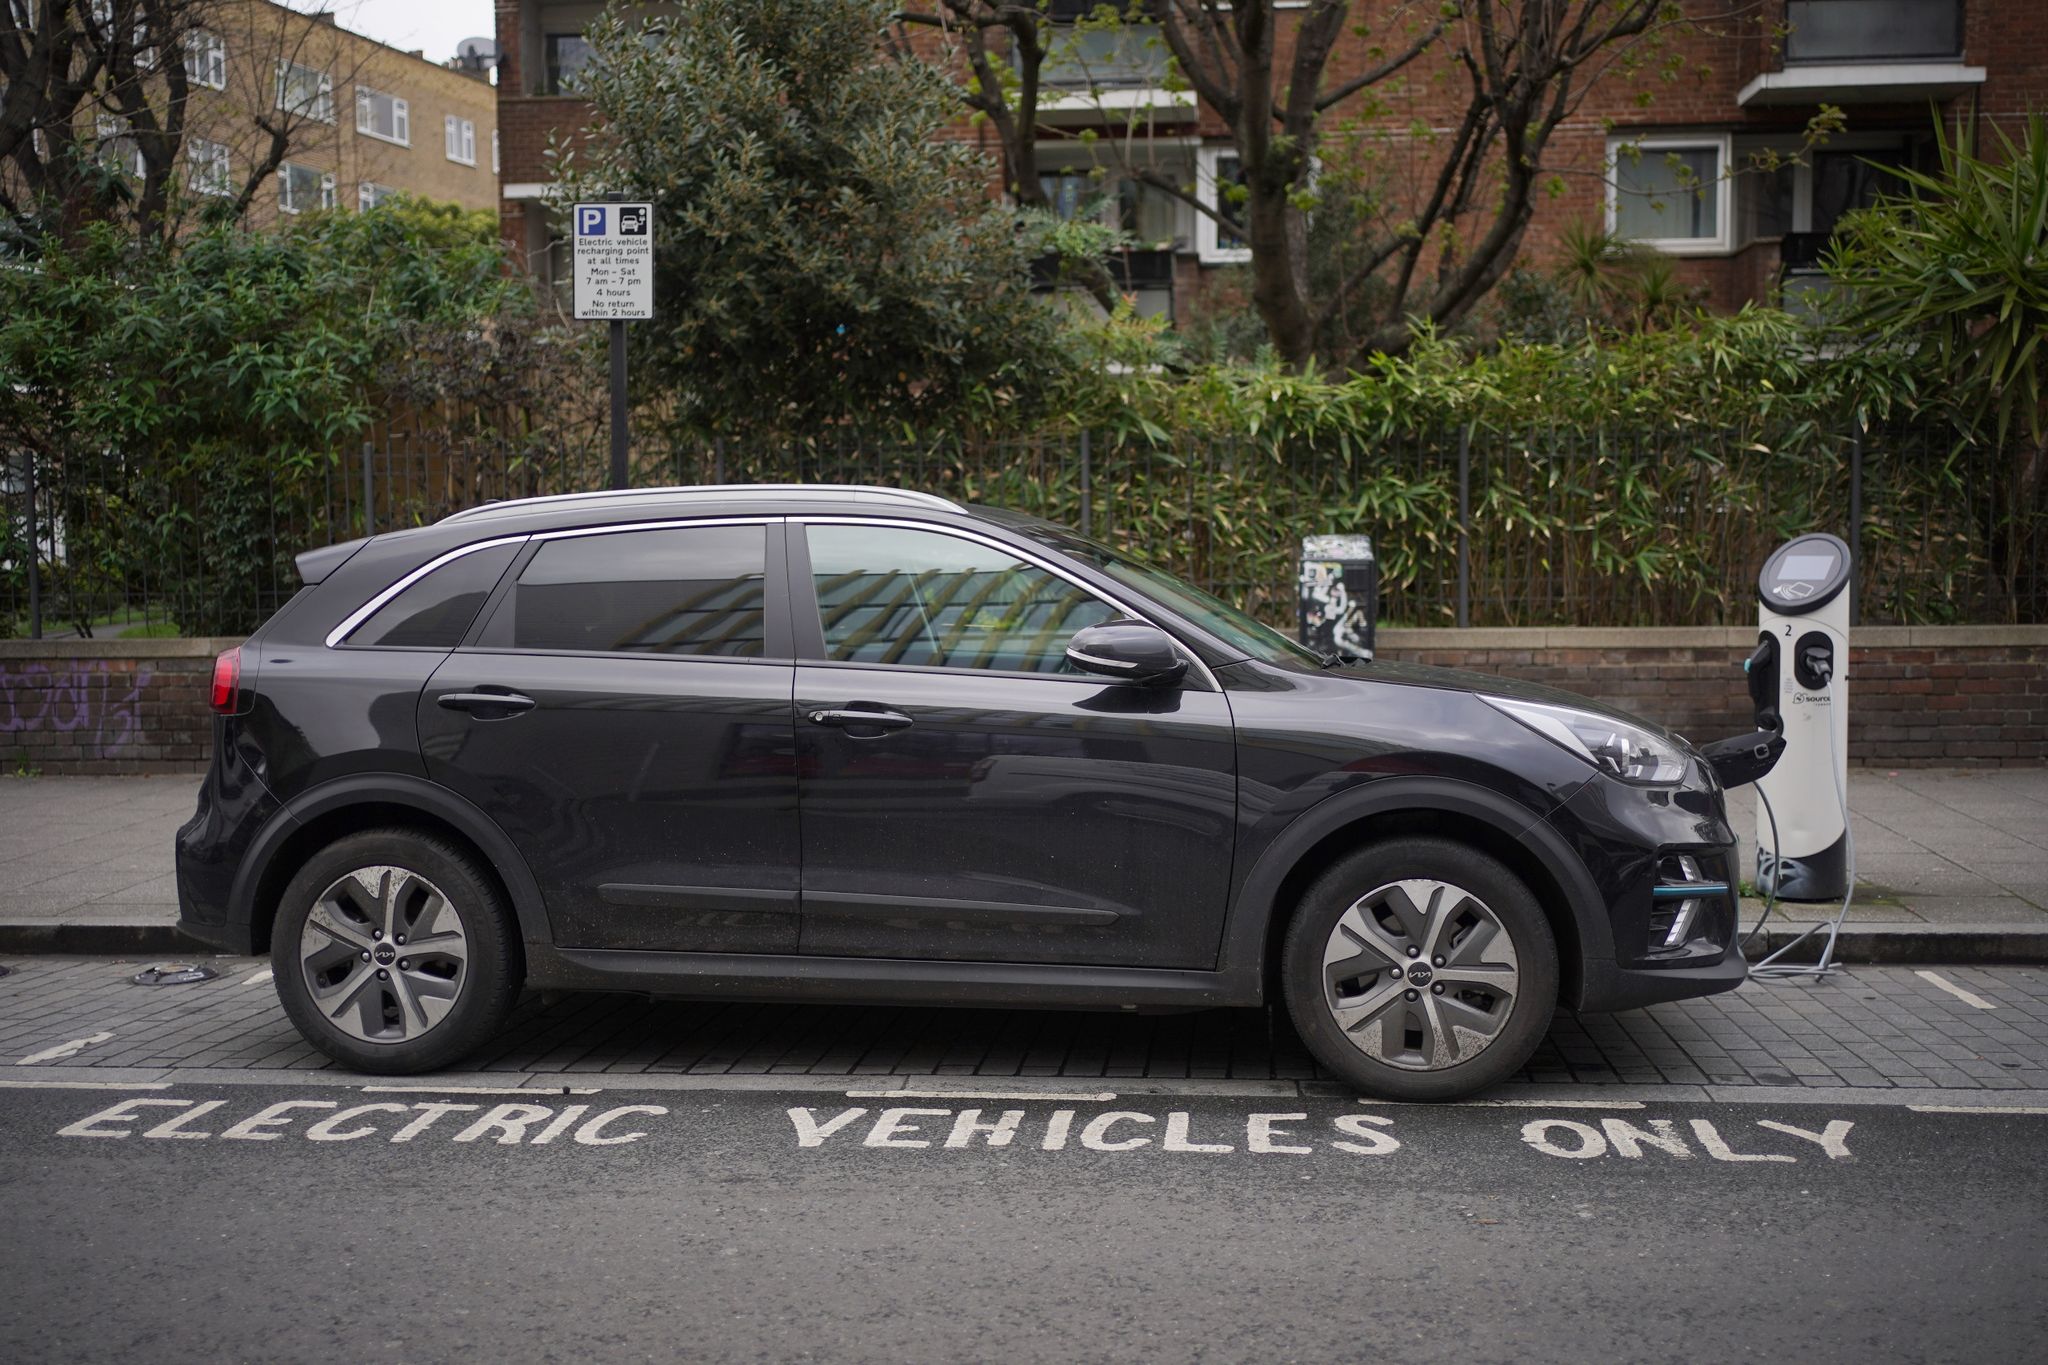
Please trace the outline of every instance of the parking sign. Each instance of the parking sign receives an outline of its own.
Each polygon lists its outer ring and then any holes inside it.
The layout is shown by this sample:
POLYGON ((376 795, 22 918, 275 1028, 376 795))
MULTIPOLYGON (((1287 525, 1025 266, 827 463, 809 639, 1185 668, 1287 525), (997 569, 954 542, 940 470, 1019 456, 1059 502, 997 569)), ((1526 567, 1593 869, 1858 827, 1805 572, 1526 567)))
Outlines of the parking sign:
POLYGON ((647 203, 600 203, 574 205, 574 272, 573 315, 580 320, 642 320, 653 318, 653 280, 652 205, 647 203))

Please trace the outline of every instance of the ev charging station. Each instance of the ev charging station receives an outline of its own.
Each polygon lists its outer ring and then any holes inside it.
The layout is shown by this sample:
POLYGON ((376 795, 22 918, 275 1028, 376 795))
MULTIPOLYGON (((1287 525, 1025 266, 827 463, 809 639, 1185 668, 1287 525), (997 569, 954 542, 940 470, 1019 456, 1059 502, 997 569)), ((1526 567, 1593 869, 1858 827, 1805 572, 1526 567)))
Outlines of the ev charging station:
POLYGON ((1755 781, 1759 792, 1756 885, 1772 901, 1842 901, 1817 967, 1776 965, 1790 944, 1756 965, 1770 974, 1826 972, 1852 894, 1855 866, 1847 803, 1849 590, 1853 568, 1849 546, 1833 535, 1812 532, 1780 546, 1767 560, 1758 578, 1759 642, 1745 665, 1759 731, 1774 731, 1782 740, 1782 755, 1755 781))

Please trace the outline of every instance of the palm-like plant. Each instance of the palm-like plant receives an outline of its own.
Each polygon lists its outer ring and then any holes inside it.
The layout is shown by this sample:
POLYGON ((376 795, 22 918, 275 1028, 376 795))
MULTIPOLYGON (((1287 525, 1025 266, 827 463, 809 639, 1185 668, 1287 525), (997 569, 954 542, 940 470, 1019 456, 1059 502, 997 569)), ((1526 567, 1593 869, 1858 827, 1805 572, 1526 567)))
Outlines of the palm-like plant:
POLYGON ((1965 438, 1991 436, 2002 448, 2019 433, 2000 510, 2001 532, 1994 537, 2008 584, 2033 533, 2048 448, 2048 233, 2048 119, 2034 113, 2017 141, 1992 124, 1996 145, 1990 157, 1979 156, 1966 129, 1951 136, 1937 120, 1938 170, 1897 170, 1905 191, 1843 218, 1825 265, 1831 277, 1847 289, 1844 324, 1863 339, 1906 347, 1929 359, 1965 438))

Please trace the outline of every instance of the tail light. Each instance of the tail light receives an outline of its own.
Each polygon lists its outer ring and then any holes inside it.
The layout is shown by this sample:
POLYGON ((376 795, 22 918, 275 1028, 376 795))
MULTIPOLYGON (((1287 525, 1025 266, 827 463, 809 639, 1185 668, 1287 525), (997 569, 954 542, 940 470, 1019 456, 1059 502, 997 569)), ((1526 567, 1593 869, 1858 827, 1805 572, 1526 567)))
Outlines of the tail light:
POLYGON ((221 653, 215 660, 212 674, 209 704, 215 714, 234 715, 238 709, 241 675, 241 650, 238 646, 221 653))

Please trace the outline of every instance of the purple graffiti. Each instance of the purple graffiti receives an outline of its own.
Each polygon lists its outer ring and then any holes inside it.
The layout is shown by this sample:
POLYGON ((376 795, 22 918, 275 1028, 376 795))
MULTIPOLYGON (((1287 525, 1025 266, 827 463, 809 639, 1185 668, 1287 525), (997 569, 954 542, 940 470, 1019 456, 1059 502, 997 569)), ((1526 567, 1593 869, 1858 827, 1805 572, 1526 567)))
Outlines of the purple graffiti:
POLYGON ((140 737, 139 701, 153 674, 146 667, 117 673, 104 661, 95 663, 75 662, 56 665, 32 664, 15 669, 0 666, 0 736, 43 730, 78 735, 90 734, 90 739, 78 745, 93 759, 116 758, 140 737))

